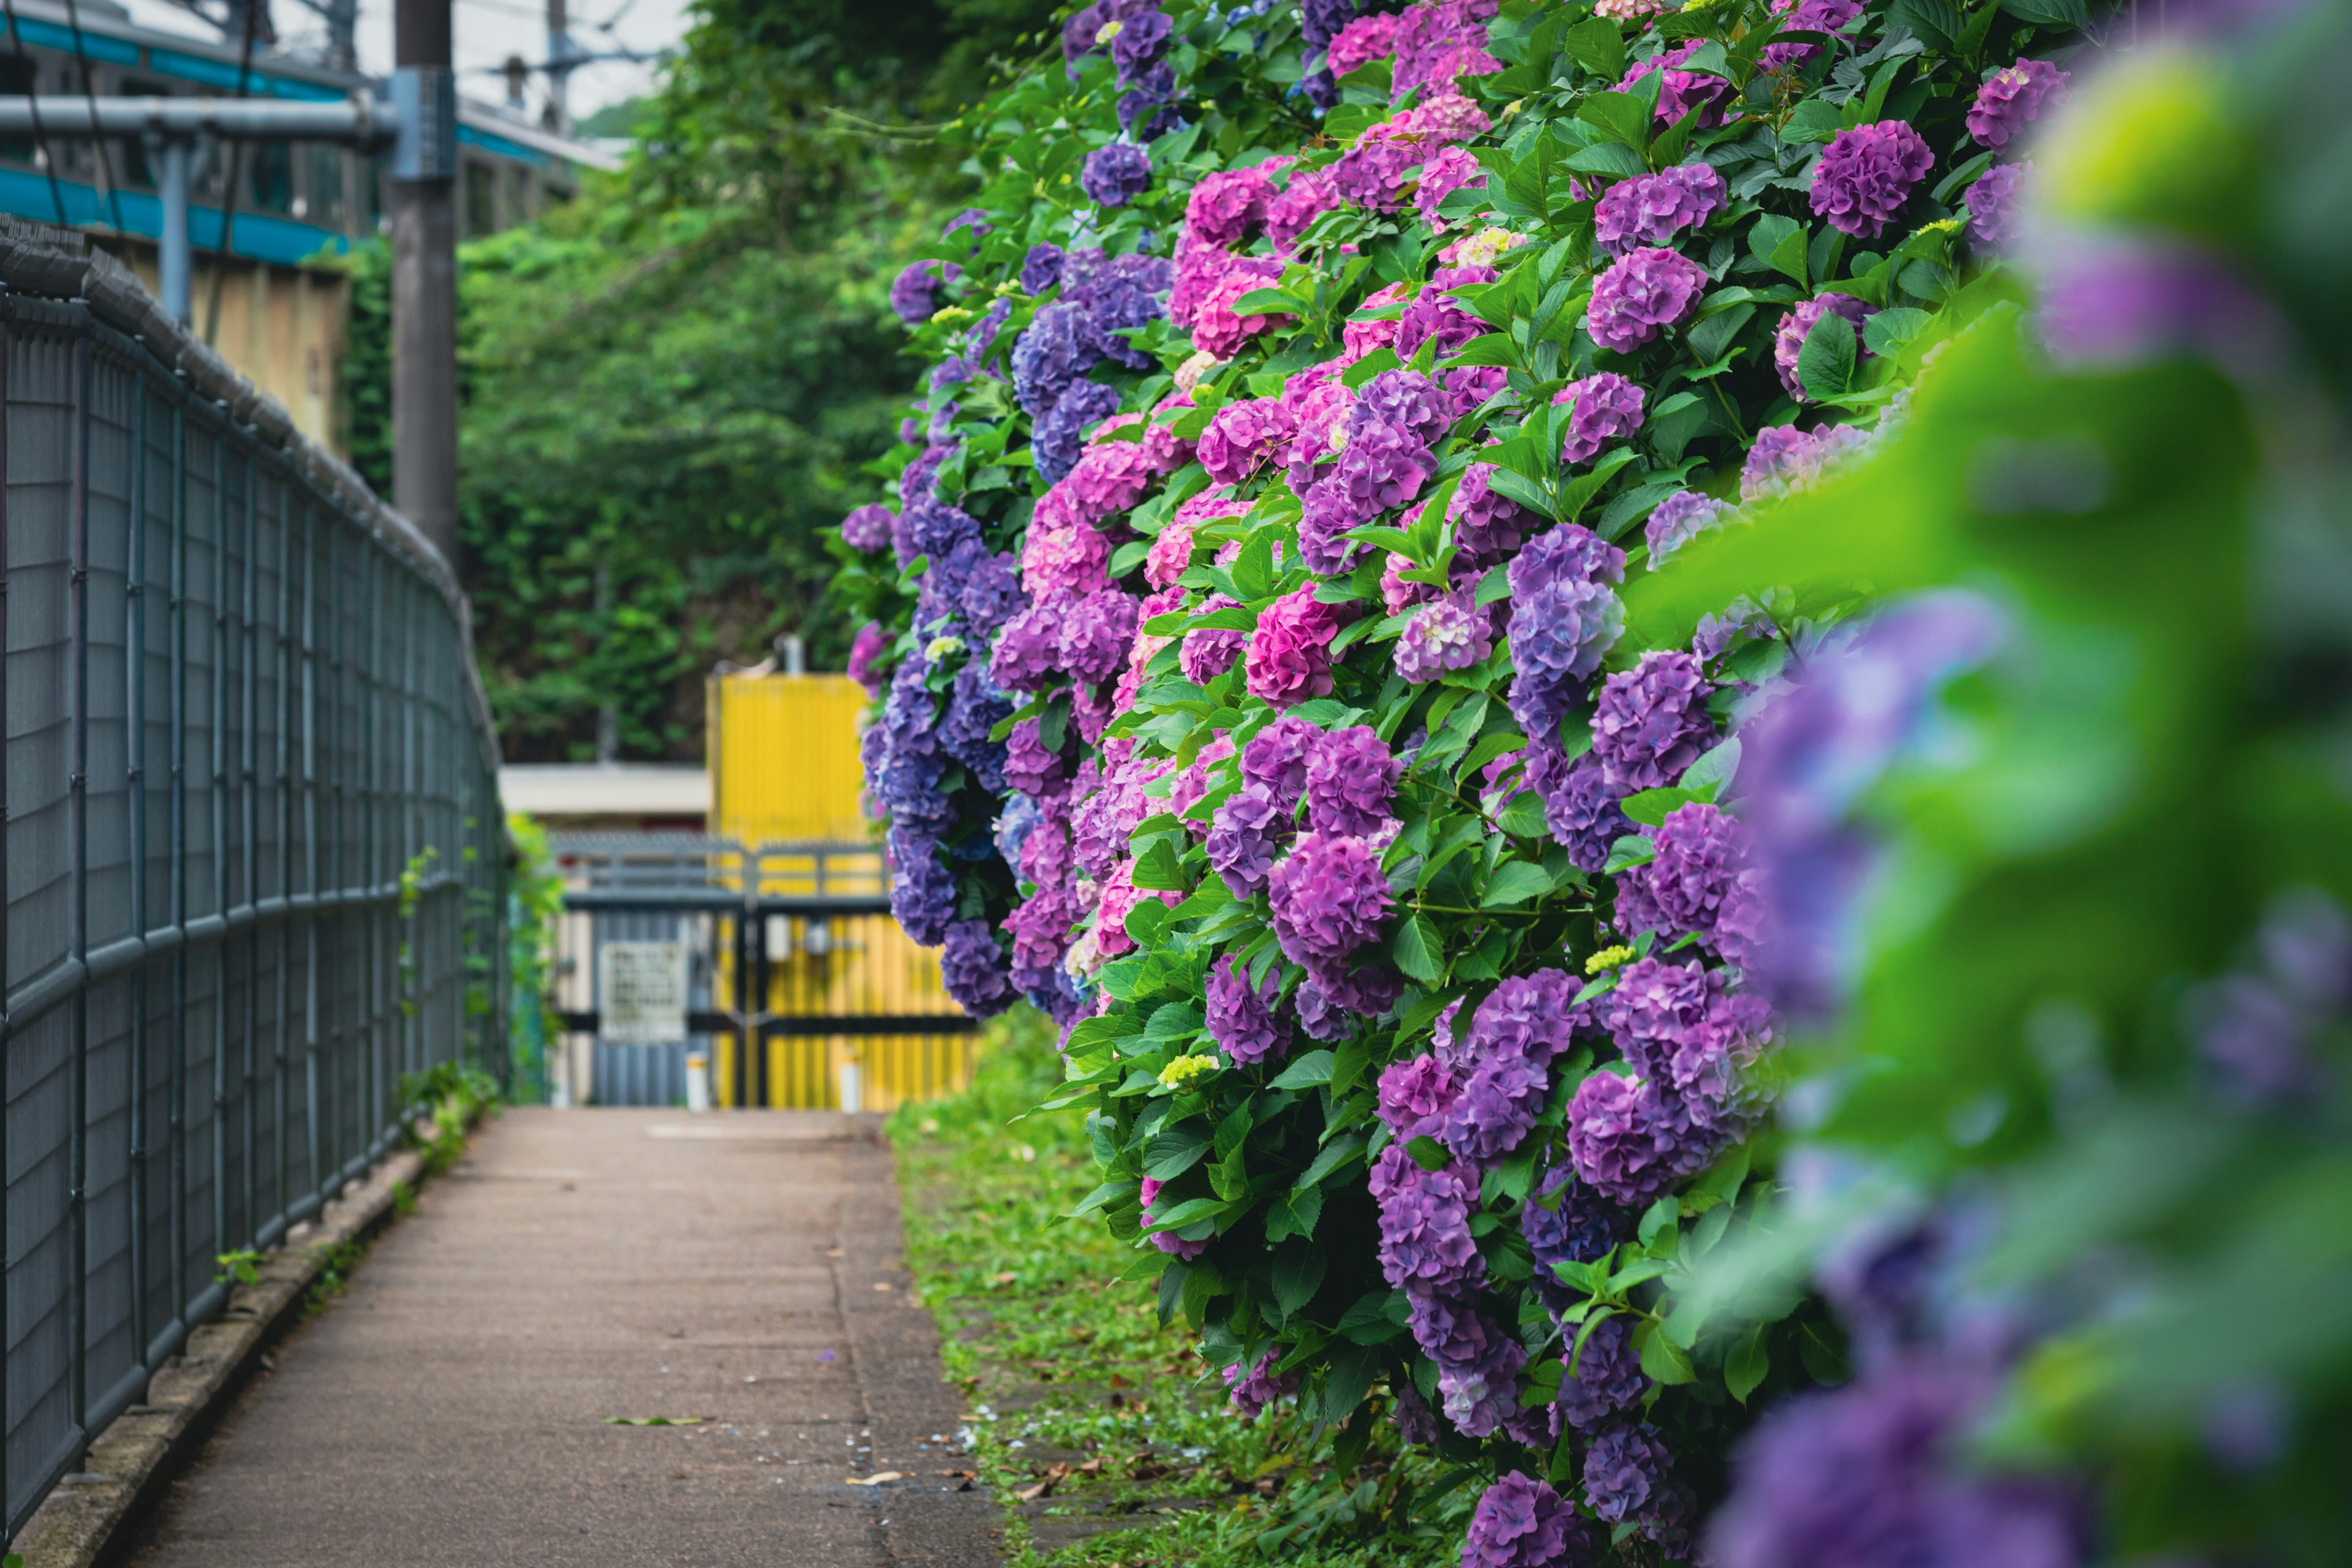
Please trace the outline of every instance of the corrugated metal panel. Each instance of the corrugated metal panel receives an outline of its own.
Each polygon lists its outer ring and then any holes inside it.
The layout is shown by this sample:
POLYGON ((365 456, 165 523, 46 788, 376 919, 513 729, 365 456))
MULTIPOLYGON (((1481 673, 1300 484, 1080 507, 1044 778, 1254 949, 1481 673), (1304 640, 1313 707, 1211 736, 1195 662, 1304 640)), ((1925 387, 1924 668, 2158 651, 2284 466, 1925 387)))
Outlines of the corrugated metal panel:
POLYGON ((867 701, 857 684, 840 675, 723 675, 709 682, 709 764, 713 781, 712 835, 752 846, 822 841, 837 845, 864 841, 872 828, 862 809, 857 721, 867 701))

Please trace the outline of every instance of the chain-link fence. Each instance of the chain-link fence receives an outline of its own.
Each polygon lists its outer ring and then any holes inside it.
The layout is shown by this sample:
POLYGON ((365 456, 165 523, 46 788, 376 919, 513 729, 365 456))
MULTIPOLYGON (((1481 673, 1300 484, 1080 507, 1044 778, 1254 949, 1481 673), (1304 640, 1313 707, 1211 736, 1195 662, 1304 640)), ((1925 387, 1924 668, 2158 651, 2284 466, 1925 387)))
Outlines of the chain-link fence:
POLYGON ((470 660, 463 605, 441 559, 332 458, 302 442, 280 411, 161 315, 122 270, 56 233, 0 225, 0 628, 5 630, 5 830, 4 1030, 5 1334, 0 1376, 9 1533, 222 1300, 217 1258, 276 1243, 396 1140, 401 1074, 462 1058, 497 1072, 503 1060, 504 841, 490 722, 470 660))

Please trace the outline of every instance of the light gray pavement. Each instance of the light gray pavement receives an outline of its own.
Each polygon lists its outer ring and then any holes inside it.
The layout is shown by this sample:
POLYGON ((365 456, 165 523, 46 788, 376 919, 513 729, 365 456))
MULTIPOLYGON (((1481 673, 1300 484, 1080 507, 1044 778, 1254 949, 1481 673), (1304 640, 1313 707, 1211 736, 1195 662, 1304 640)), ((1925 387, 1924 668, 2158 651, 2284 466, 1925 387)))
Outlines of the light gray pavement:
POLYGON ((888 1148, 833 1113, 525 1109, 510 1110, 478 1132, 470 1153, 378 1241, 344 1297, 288 1340, 163 1502, 131 1563, 139 1568, 468 1568, 919 1564, 962 1568, 996 1561, 992 1507, 949 1476, 961 1404, 940 1382, 932 1321, 909 1295, 888 1148), (605 1416, 712 1415, 698 1428, 618 1426, 605 1416), (868 1488, 846 1482, 890 1469, 908 1479, 868 1488))

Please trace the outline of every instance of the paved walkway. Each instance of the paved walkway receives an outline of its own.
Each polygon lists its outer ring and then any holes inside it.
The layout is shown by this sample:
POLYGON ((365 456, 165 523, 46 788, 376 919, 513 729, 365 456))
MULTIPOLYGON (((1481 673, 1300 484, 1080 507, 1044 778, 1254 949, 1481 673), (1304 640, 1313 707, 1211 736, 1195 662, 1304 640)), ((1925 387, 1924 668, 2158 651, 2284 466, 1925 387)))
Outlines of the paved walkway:
POLYGON ((289 1339, 166 1500, 132 1563, 138 1568, 546 1568, 551 1565, 839 1568, 908 1563, 957 1568, 993 1563, 993 1512, 981 1491, 959 1492, 934 1435, 952 1442, 961 1405, 940 1380, 932 1322, 908 1295, 888 1150, 831 1113, 531 1110, 511 1110, 479 1132, 471 1153, 379 1240, 343 1299, 289 1339), (711 1415, 698 1428, 615 1426, 606 1416, 711 1415), (895 1468, 908 1479, 866 1488, 846 1481, 895 1468))

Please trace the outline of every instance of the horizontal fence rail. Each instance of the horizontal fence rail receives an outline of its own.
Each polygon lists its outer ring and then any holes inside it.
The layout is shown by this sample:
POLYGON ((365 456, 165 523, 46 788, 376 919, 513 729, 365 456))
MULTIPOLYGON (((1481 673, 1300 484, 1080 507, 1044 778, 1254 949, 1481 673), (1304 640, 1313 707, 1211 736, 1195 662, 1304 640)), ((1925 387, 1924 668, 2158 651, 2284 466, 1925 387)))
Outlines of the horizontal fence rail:
POLYGON ((62 233, 0 224, 0 730, 6 736, 0 837, 0 1029, 6 1331, 0 1363, 0 1483, 10 1536, 198 1324, 225 1304, 216 1259, 280 1241, 397 1139, 403 1074, 461 1059, 502 1071, 506 859, 493 732, 470 657, 463 601, 438 554, 194 339, 163 319, 127 274, 62 233))

